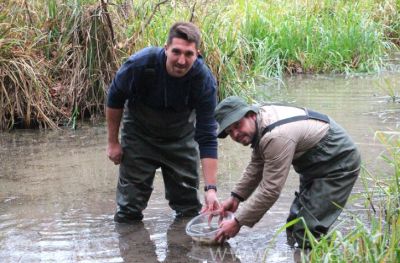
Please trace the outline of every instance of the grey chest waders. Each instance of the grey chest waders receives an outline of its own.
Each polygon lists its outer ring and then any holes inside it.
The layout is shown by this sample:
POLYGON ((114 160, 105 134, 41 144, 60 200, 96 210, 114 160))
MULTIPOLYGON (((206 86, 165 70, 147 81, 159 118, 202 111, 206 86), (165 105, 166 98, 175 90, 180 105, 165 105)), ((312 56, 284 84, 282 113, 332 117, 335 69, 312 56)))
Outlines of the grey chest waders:
POLYGON ((117 211, 114 221, 121 222, 132 220, 141 220, 143 216, 142 212, 146 207, 153 189, 153 182, 156 170, 161 168, 165 189, 165 197, 169 202, 169 206, 176 211, 176 216, 196 216, 201 207, 197 194, 199 182, 199 175, 198 171, 199 161, 198 146, 194 139, 195 128, 194 127, 195 113, 189 109, 182 112, 175 112, 171 110, 155 110, 141 103, 136 101, 131 109, 126 109, 124 113, 122 135, 123 160, 120 166, 117 190, 117 211))

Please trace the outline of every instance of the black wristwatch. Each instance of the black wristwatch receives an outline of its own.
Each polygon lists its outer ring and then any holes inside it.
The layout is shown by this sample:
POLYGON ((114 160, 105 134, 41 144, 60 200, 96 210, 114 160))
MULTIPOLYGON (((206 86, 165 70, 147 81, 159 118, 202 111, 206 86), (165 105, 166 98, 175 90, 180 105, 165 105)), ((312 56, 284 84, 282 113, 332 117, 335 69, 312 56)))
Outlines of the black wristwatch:
POLYGON ((205 185, 204 187, 204 191, 207 192, 208 190, 213 189, 216 191, 217 191, 217 186, 215 185, 205 185))
POLYGON ((241 202, 245 201, 244 200, 244 198, 234 192, 231 192, 231 196, 236 198, 241 202))

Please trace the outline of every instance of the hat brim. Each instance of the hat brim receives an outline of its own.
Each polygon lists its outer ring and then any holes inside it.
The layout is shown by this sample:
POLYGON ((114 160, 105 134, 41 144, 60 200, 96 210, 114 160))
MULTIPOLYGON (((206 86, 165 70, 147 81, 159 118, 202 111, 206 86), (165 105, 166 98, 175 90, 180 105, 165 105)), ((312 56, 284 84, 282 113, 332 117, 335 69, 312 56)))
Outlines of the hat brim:
POLYGON ((225 138, 229 135, 225 132, 226 127, 227 128, 234 123, 238 121, 242 118, 250 111, 257 113, 258 113, 259 109, 258 107, 254 106, 247 106, 249 107, 240 108, 235 111, 231 113, 222 120, 218 128, 217 133, 217 137, 220 138, 225 138))

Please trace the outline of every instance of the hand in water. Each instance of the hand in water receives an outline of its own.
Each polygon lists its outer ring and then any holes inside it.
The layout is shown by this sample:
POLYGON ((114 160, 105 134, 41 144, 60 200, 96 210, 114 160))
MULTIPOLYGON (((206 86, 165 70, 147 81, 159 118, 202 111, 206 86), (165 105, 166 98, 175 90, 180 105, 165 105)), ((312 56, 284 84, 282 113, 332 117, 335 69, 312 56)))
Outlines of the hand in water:
POLYGON ((206 192, 205 193, 205 204, 202 209, 200 213, 211 212, 218 211, 220 208, 220 204, 217 197, 215 190, 211 189, 206 192))
POLYGON ((218 243, 222 243, 226 240, 232 237, 236 236, 236 235, 240 230, 241 227, 235 219, 231 219, 229 220, 223 220, 219 225, 219 229, 216 235, 215 239, 218 243))

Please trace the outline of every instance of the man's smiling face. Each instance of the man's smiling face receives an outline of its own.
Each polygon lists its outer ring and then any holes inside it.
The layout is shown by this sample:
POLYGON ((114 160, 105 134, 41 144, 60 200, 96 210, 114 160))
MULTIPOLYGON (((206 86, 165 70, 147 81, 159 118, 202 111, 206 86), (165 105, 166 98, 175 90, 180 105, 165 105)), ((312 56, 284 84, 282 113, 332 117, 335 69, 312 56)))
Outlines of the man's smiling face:
POLYGON ((169 75, 173 77, 182 77, 186 75, 189 71, 193 65, 198 56, 199 52, 196 48, 196 44, 194 42, 190 42, 180 38, 173 38, 170 44, 165 45, 165 52, 167 57, 166 64, 166 69, 169 75))

